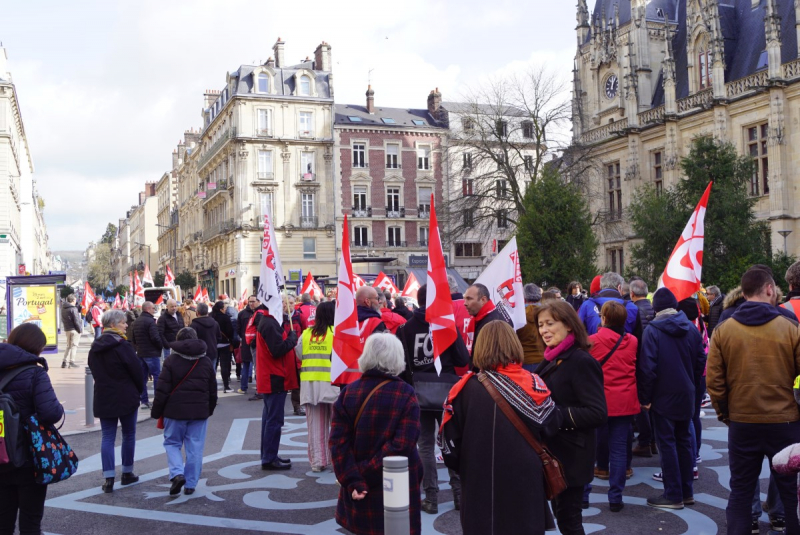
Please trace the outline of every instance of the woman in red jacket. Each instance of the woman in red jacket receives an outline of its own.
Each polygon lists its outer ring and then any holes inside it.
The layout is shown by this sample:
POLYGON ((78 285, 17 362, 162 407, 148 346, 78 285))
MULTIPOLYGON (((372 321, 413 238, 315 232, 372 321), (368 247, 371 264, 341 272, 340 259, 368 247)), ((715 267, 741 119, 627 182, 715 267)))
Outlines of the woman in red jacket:
POLYGON ((627 469, 631 461, 631 453, 630 430, 633 417, 641 411, 636 386, 636 371, 637 339, 632 335, 624 331, 627 314, 626 306, 611 300, 605 303, 601 310, 601 327, 596 334, 589 337, 592 344, 590 354, 601 363, 604 379, 604 387, 608 411, 608 424, 598 429, 597 436, 597 467, 594 474, 598 477, 609 480, 610 486, 608 493, 609 506, 612 512, 618 512, 623 508, 622 495, 625 486, 627 469))

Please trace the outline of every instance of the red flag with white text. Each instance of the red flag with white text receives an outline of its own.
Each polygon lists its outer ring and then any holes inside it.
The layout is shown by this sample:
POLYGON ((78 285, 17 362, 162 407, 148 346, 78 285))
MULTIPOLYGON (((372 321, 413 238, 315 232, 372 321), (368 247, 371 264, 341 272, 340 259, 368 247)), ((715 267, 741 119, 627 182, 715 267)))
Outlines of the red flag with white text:
POLYGON ((367 283, 358 275, 354 273, 353 276, 353 280, 355 289, 357 290, 362 287, 367 285, 367 283))
POLYGON ((198 286, 194 295, 193 299, 195 303, 199 303, 203 301, 203 296, 202 287, 198 286))
POLYGON ((133 281, 134 291, 134 306, 141 306, 145 301, 144 293, 144 289, 138 275, 138 271, 134 271, 134 277, 133 281))
POLYGON ((155 286, 153 278, 150 271, 149 267, 146 263, 144 269, 144 270, 142 278, 142 284, 147 283, 148 283, 152 286, 155 286))
POLYGON ((247 304, 248 300, 248 291, 246 288, 243 292, 241 297, 238 303, 238 310, 240 311, 244 309, 247 304))
POLYGON ((84 315, 90 310, 92 306, 96 299, 95 295, 88 281, 84 285, 84 292, 81 304, 82 311, 84 315))
POLYGON ((163 299, 163 294, 158 297, 158 298, 154 303, 154 305, 158 305, 162 304, 164 300, 163 299))
POLYGON ((456 328, 452 302, 436 215, 434 203, 434 194, 431 195, 430 229, 428 251, 427 284, 425 320, 429 323, 432 341, 435 368, 440 374, 442 366, 439 358, 444 351, 453 344, 458 336, 456 328))
POLYGON ((713 182, 710 182, 685 227, 668 261, 664 271, 659 281, 658 287, 665 287, 671 290, 678 301, 685 299, 700 290, 701 284, 704 243, 704 219, 713 182))
POLYGON ((205 303, 210 303, 210 299, 209 294, 207 288, 204 287, 202 291, 202 298, 205 303))
POLYGON ((385 291, 389 291, 393 295, 400 293, 399 289, 397 288, 392 279, 382 272, 381 271, 375 280, 372 285, 374 288, 379 289, 385 291))
POLYGON ((319 300, 322 296, 322 291, 320 287, 315 280, 310 271, 308 274, 304 282, 304 284, 301 290, 301 295, 307 293, 311 298, 315 300, 319 300))
POLYGON ((116 293, 115 302, 114 300, 113 308, 116 309, 121 309, 122 307, 122 303, 120 299, 119 293, 116 293))
POLYGON ((165 269, 165 273, 164 286, 169 287, 175 287, 175 279, 173 274, 168 264, 166 264, 165 269))
POLYGON ((363 350, 363 345, 361 341, 355 297, 356 289, 350 254, 349 234, 347 217, 345 214, 342 239, 342 255, 339 262, 336 307, 335 314, 333 348, 331 362, 331 383, 339 385, 348 384, 361 377, 358 368, 358 360, 363 350))
POLYGON ((413 273, 411 273, 408 278, 405 286, 401 294, 402 297, 409 297, 415 300, 417 299, 417 292, 421 285, 419 283, 417 279, 413 273))

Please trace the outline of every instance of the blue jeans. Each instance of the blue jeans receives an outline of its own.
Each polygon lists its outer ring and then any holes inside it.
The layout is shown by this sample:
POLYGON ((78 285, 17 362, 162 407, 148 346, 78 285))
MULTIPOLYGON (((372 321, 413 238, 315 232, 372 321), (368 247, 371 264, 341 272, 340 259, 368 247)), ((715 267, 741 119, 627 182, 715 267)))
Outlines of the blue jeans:
POLYGON ((692 420, 694 429, 693 435, 695 442, 695 456, 699 457, 700 453, 702 434, 702 423, 700 417, 701 406, 703 397, 706 391, 706 386, 705 377, 701 377, 700 382, 696 385, 695 398, 695 412, 692 420))
MULTIPOLYGON (((631 447, 629 440, 631 424, 633 416, 608 417, 606 442, 608 450, 609 484, 608 499, 609 503, 622 503, 622 495, 626 482, 626 471, 629 464, 629 458, 631 447)), ((598 443, 603 438, 598 435, 598 443)))
POLYGON ((118 420, 121 424, 122 430, 121 458, 122 462, 122 473, 132 473, 133 469, 136 437, 137 410, 127 415, 116 418, 100 418, 101 428, 101 459, 104 478, 110 478, 115 477, 115 442, 118 420))
POLYGON ((248 380, 252 372, 252 362, 242 362, 241 366, 242 366, 241 374, 240 389, 247 393, 248 387, 248 380))
POLYGON ((171 349, 169 348, 163 348, 162 351, 162 361, 167 358, 170 354, 171 353, 171 349))
POLYGON ((97 339, 101 336, 102 332, 102 328, 100 327, 94 327, 94 337, 95 341, 97 339))
POLYGON ((640 413, 635 416, 638 432, 638 436, 637 438, 639 447, 649 447, 650 445, 655 443, 655 437, 653 437, 652 428, 652 419, 650 410, 646 409, 642 409, 640 413))
MULTIPOLYGON (((766 503, 768 508, 767 512, 770 519, 781 518, 785 518, 785 510, 782 502, 780 498, 775 478, 770 474, 766 503)), ((762 513, 762 509, 760 495, 760 483, 757 483, 752 505, 752 519, 759 519, 762 513)))
MULTIPOLYGON (((691 438, 690 426, 692 425, 692 420, 672 420, 653 411, 654 429, 661 459, 661 464, 663 476, 664 497, 670 501, 676 503, 693 496, 693 470, 695 459, 691 438)), ((749 490, 752 494, 752 485, 749 490)))
POLYGON ((156 387, 161 368, 161 357, 143 357, 141 360, 145 383, 145 386, 141 395, 141 403, 149 403, 149 399, 147 387, 147 377, 152 374, 153 380, 153 386, 154 392, 156 387))
POLYGON ((202 469, 204 446, 207 428, 207 419, 197 420, 178 420, 164 417, 164 445, 167 456, 170 480, 179 475, 184 475, 186 488, 194 489, 197 485, 202 469), (185 464, 181 449, 185 448, 185 464))
POLYGON ((282 393, 263 394, 263 398, 264 406, 262 412, 261 460, 261 464, 267 464, 275 461, 278 455, 281 435, 281 429, 284 424, 284 411, 287 392, 280 392, 282 393))

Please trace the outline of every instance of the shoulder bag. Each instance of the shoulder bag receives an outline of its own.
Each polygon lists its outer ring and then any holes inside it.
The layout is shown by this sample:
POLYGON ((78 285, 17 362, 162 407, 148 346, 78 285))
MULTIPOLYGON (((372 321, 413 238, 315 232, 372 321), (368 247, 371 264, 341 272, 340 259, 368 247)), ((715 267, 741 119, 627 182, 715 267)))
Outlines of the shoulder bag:
MULTIPOLYGON (((167 399, 167 403, 171 396, 188 377, 199 363, 200 359, 198 357, 194 364, 184 377, 173 389, 167 399)), ((157 422, 157 429, 164 429, 164 416, 162 415, 157 422)), ((166 401, 165 404, 166 407, 166 401)))
POLYGON ((421 410, 442 412, 444 404, 451 389, 460 379, 458 375, 447 373, 439 374, 435 372, 414 372, 412 343, 406 339, 405 324, 398 329, 398 337, 404 341, 404 347, 407 369, 421 410))
POLYGON ((391 381, 388 379, 383 381, 373 388, 365 399, 362 403, 357 414, 356 418, 354 422, 354 430, 356 429, 366 405, 373 395, 378 390, 391 381))
POLYGON ((623 340, 625 335, 624 333, 623 333, 618 340, 611 350, 604 358, 599 361, 601 367, 608 361, 618 348, 623 340))
POLYGON ((483 385, 501 410, 512 424, 539 456, 542 462, 546 496, 548 500, 552 500, 564 491, 567 487, 564 471, 560 461, 551 454, 535 437, 508 403, 492 384, 490 379, 482 371, 478 376, 478 380, 483 385))

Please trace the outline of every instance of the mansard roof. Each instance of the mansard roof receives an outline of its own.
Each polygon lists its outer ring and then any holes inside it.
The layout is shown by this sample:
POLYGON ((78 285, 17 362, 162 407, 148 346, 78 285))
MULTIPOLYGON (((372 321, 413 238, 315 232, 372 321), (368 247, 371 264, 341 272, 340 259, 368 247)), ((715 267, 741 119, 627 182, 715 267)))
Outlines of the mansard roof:
MULTIPOLYGON (((613 21, 615 16, 615 8, 619 8, 619 25, 623 26, 631 21, 631 4, 630 0, 597 0, 594 9, 592 16, 600 24, 604 16, 606 23, 613 21)), ((658 10, 661 9, 663 13, 667 15, 670 21, 675 22, 679 3, 685 6, 685 0, 650 0, 646 6, 646 12, 645 16, 647 20, 663 21, 663 16, 658 15, 658 10)))

